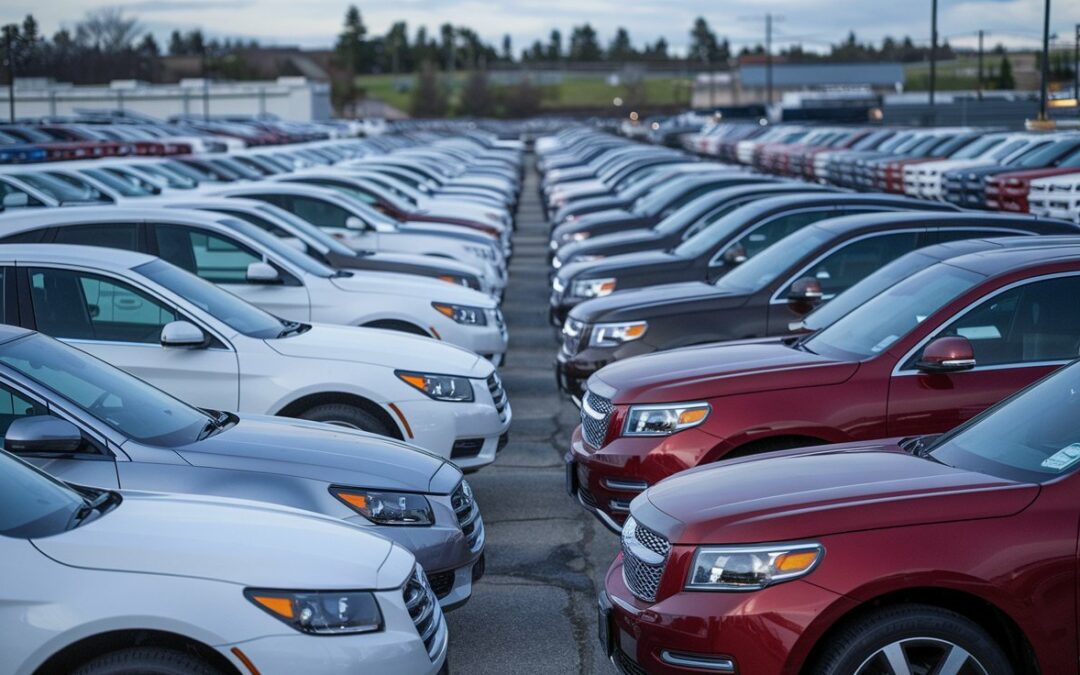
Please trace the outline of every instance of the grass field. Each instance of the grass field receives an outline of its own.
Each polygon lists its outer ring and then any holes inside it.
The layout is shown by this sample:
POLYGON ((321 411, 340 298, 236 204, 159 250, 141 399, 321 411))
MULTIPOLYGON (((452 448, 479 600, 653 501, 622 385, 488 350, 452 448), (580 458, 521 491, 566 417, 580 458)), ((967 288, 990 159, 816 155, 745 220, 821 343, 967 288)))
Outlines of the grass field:
MULTIPOLYGON (((628 98, 628 87, 624 85, 611 86, 602 75, 565 75, 558 84, 541 85, 542 110, 549 112, 592 109, 599 111, 611 110, 616 97, 628 98)), ((358 77, 357 81, 369 97, 376 98, 407 112, 411 103, 412 90, 415 86, 415 76, 403 75, 371 75, 358 77)), ((684 78, 669 76, 645 77, 643 84, 643 106, 669 106, 686 105, 689 101, 690 80, 684 78)), ((443 80, 450 92, 451 108, 455 107, 467 77, 467 73, 458 73, 453 76, 443 75, 443 80)), ((496 92, 504 88, 493 83, 492 87, 496 92)))

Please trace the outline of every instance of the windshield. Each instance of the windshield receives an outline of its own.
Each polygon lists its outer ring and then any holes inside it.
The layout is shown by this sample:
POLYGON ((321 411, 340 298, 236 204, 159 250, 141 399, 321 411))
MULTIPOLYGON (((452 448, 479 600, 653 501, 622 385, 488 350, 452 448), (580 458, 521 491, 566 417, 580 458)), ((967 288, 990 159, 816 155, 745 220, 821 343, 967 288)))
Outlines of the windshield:
POLYGON ((168 169, 199 183, 217 183, 222 182, 215 174, 202 168, 175 160, 166 160, 163 164, 168 169))
POLYGON ((812 352, 831 355, 837 358, 861 360, 881 353, 947 304, 983 279, 983 275, 942 263, 914 274, 868 301, 809 338, 803 345, 812 352))
POLYGON ((156 165, 142 164, 132 170, 141 172, 152 177, 157 178, 165 182, 168 187, 176 189, 192 189, 198 187, 198 181, 189 176, 185 176, 179 173, 169 169, 162 165, 156 165))
POLYGON ((242 334, 259 339, 272 339, 278 337, 286 325, 282 320, 253 306, 219 287, 162 260, 155 260, 137 267, 135 271, 166 288, 242 334))
POLYGON ((832 324, 850 312, 913 274, 934 265, 939 260, 916 251, 908 254, 888 264, 821 306, 806 316, 803 321, 804 328, 814 331, 818 331, 832 324))
POLYGON ((953 159, 967 159, 980 156, 999 145, 1004 141, 1004 137, 991 137, 993 136, 980 139, 968 145, 958 152, 953 155, 953 159))
POLYGON ((1074 140, 1066 140, 1050 144, 1035 151, 1026 153, 1016 160, 1012 165, 1021 168, 1041 168, 1047 166, 1076 147, 1078 143, 1074 140))
POLYGON ((260 244, 278 257, 285 260, 310 274, 325 278, 333 277, 337 274, 335 270, 319 262, 305 253, 285 243, 279 238, 268 233, 263 229, 244 220, 230 217, 224 217, 217 220, 222 224, 226 225, 231 229, 246 235, 260 244))
POLYGON ((197 440, 211 418, 201 410, 192 407, 140 380, 79 350, 69 347, 41 334, 35 334, 0 346, 0 362, 78 405, 89 414, 128 437, 148 444, 168 447, 190 443, 197 440))
POLYGON ((693 189, 696 185, 696 181, 689 181, 678 180, 662 185, 637 200, 634 204, 632 209, 636 214, 652 216, 657 214, 672 201, 684 193, 693 189))
POLYGON ((160 190, 141 179, 124 174, 117 174, 110 170, 96 168, 92 169, 84 169, 85 173, 111 188, 124 197, 143 197, 158 194, 160 190))
POLYGON ((59 481, 4 451, 0 451, 0 535, 16 538, 39 538, 64 531, 75 513, 85 502, 81 495, 59 481))
POLYGON ((670 234, 682 231, 699 219, 708 214, 718 203, 722 204, 727 201, 726 195, 737 195, 738 191, 731 192, 717 192, 704 195, 693 200, 679 208, 654 227, 655 231, 662 234, 670 234))
POLYGON ((1015 481, 1044 482, 1072 472, 1080 465, 1080 411, 1080 367, 1072 365, 1039 382, 1025 391, 988 411, 938 441, 927 454, 946 464, 1015 481))
POLYGON ((833 238, 833 233, 814 226, 808 226, 776 242, 734 269, 716 282, 717 290, 737 294, 748 294, 760 290, 772 282, 802 258, 833 238))
POLYGON ((285 221, 295 229, 301 232, 306 236, 333 252, 350 257, 355 256, 356 252, 308 221, 284 209, 265 203, 261 203, 255 209, 262 216, 272 222, 277 221, 285 221))
POLYGON ((740 232, 760 219, 763 209, 759 204, 751 204, 742 206, 720 218, 696 234, 688 238, 673 250, 676 255, 686 258, 696 258, 712 250, 713 246, 740 232))
POLYGON ((113 200, 85 181, 61 174, 26 173, 24 174, 14 174, 14 177, 47 194, 61 204, 86 203, 111 203, 113 200))

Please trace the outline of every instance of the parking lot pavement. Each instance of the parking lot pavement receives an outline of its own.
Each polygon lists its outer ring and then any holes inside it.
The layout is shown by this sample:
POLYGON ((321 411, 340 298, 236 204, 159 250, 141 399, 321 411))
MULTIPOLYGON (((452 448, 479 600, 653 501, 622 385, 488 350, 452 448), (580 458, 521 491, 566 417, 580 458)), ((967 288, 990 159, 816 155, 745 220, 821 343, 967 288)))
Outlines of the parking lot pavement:
POLYGON ((447 615, 451 633, 451 672, 473 675, 553 673, 610 674, 616 671, 599 652, 596 636, 596 594, 604 573, 617 552, 618 539, 565 494, 562 456, 579 415, 575 407, 557 393, 552 365, 557 343, 547 320, 548 281, 546 260, 547 230, 536 194, 537 177, 530 167, 523 190, 507 295, 503 305, 511 336, 506 365, 501 371, 514 411, 510 444, 493 465, 468 478, 480 503, 488 533, 486 577, 479 583, 469 604, 447 615))

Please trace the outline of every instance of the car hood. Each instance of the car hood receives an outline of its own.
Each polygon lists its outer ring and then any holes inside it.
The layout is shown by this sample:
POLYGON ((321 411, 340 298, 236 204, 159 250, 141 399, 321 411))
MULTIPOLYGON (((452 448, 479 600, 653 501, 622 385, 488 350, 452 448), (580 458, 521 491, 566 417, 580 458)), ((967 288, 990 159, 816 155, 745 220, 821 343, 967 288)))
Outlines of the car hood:
POLYGON ((283 474, 336 484, 377 489, 424 492, 436 489, 446 492, 447 485, 441 479, 437 488, 433 488, 434 479, 446 463, 443 459, 407 444, 384 437, 325 424, 277 417, 242 416, 237 424, 204 440, 174 450, 191 465, 209 468, 283 474))
POLYGON ((373 262, 380 262, 406 265, 449 273, 474 274, 482 274, 483 270, 477 266, 449 258, 439 258, 417 254, 397 252, 379 252, 360 257, 367 257, 373 262))
POLYGON ((212 579, 252 587, 310 589, 373 589, 397 586, 401 579, 380 580, 379 570, 398 548, 385 539, 342 521, 295 509, 251 501, 142 492, 123 492, 123 501, 110 512, 67 533, 32 541, 44 554, 64 565, 91 569, 212 579))
POLYGON ((1011 481, 951 467, 902 451, 895 442, 876 442, 780 452, 734 460, 690 470, 658 484, 634 502, 634 510, 648 527, 656 527, 680 544, 739 544, 798 540, 856 531, 1009 516, 1022 511, 1037 497, 1039 485, 1011 481))
POLYGON ((620 208, 613 208, 581 215, 573 220, 559 225, 551 232, 551 237, 556 240, 562 235, 582 231, 588 231, 590 227, 637 218, 640 216, 628 210, 620 208))
POLYGON ((710 312, 742 306, 748 301, 748 295, 726 293, 707 283, 694 281, 658 285, 629 289, 599 298, 589 300, 574 307, 570 314, 574 319, 588 323, 617 320, 644 319, 672 314, 685 314, 690 310, 688 303, 707 302, 710 312))
POLYGON ((651 228, 637 228, 628 230, 600 235, 578 242, 573 242, 560 247, 557 256, 564 261, 570 260, 577 255, 590 255, 603 254, 607 250, 613 247, 644 244, 655 241, 659 241, 664 238, 651 228))
POLYGON ((405 221, 398 226, 398 232, 408 234, 436 235, 460 241, 478 244, 493 245, 497 243, 492 237, 469 227, 455 224, 426 221, 405 221))
POLYGON ((476 290, 445 282, 434 278, 391 272, 365 271, 354 271, 351 276, 331 277, 330 281, 336 287, 344 291, 356 293, 417 297, 425 300, 457 304, 493 310, 497 305, 490 297, 476 290))
POLYGON ((849 379, 859 368, 858 362, 838 361, 790 347, 781 342, 750 342, 720 343, 657 352, 615 362, 598 371, 589 381, 589 388, 617 403, 657 403, 687 400, 711 399, 731 395, 776 390, 839 384, 849 379))
POLYGON ((641 268, 653 265, 677 265, 688 266, 692 261, 666 251, 646 251, 622 254, 595 261, 577 262, 568 263, 559 270, 558 277, 568 286, 573 280, 602 278, 610 276, 617 276, 620 271, 627 270, 637 271, 641 268))
POLYGON ((264 341, 270 348, 284 356, 369 364, 385 368, 403 368, 416 371, 442 373, 486 379, 493 369, 491 364, 468 350, 427 337, 389 330, 321 324, 315 324, 304 333, 284 338, 264 341))

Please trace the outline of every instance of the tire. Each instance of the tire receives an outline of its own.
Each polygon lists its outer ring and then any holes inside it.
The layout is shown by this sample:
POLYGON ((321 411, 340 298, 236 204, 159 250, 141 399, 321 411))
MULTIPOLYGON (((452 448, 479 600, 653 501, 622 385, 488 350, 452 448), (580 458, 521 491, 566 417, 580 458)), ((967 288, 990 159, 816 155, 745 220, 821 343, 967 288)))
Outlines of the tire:
POLYGON ((223 675, 221 671, 196 656, 171 649, 152 647, 138 647, 111 652, 95 658, 74 670, 71 675, 223 675))
POLYGON ((374 415, 354 405, 337 403, 316 405, 301 413, 299 417, 306 420, 326 423, 364 431, 390 437, 395 437, 394 433, 384 422, 374 415))
POLYGON ((910 673, 939 672, 950 659, 960 663, 960 668, 944 671, 961 675, 1012 675, 1013 668, 1002 649, 984 629, 962 615, 945 609, 918 605, 900 605, 875 611, 850 624, 829 640, 822 655, 811 672, 815 675, 894 675, 905 670, 891 668, 890 661, 906 663, 910 673))

